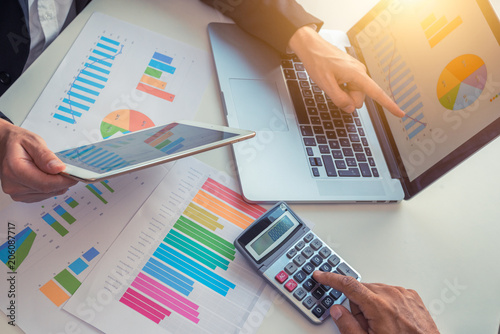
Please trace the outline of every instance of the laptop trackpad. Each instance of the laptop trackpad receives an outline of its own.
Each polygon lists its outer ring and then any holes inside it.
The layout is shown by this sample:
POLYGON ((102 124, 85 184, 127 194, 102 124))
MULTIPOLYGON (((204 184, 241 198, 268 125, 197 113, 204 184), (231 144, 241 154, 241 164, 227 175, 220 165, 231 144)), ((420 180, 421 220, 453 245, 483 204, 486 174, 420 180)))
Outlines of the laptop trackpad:
POLYGON ((285 117, 278 90, 275 82, 270 80, 250 79, 230 79, 230 86, 240 128, 256 131, 288 131, 288 127, 286 123, 285 117))

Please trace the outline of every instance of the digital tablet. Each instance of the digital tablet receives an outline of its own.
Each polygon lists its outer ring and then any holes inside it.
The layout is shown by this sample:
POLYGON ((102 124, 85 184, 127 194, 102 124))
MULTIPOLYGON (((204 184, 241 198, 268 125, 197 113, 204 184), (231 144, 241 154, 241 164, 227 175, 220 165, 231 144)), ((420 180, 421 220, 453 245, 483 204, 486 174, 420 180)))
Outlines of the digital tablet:
POLYGON ((66 168, 61 174, 65 175, 83 182, 93 182, 139 169, 171 161, 240 141, 254 137, 256 132, 221 126, 205 124, 192 121, 181 121, 126 134, 119 137, 58 152, 55 154, 66 164, 66 168))

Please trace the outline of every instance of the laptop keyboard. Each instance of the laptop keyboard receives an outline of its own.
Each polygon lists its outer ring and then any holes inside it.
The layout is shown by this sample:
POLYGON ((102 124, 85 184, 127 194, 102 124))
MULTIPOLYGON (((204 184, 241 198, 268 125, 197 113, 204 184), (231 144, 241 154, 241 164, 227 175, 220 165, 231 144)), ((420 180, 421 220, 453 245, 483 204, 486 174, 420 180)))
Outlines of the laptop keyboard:
POLYGON ((282 69, 296 112, 308 161, 312 175, 317 178, 344 177, 380 177, 360 119, 356 111, 350 114, 341 111, 323 91, 309 77, 303 65, 298 57, 292 54, 282 55, 282 69))

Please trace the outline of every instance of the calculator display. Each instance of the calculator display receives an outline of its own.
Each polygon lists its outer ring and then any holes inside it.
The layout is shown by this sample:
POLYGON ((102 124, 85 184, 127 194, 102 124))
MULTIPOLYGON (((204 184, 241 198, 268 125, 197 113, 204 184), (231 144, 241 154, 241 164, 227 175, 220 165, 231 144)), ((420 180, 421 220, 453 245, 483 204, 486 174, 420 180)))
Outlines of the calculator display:
POLYGON ((245 246, 247 250, 255 259, 257 261, 264 257, 290 235, 299 224, 295 218, 288 212, 285 212, 256 237, 245 246))

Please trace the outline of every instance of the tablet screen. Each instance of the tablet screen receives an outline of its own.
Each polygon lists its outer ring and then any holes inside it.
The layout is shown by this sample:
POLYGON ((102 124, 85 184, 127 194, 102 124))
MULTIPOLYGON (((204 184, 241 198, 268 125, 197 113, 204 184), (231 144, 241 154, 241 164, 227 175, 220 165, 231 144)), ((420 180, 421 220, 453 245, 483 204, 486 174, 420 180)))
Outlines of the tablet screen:
POLYGON ((240 134, 178 123, 172 123, 167 125, 156 127, 104 141, 86 145, 71 149, 58 152, 55 154, 65 163, 101 174, 121 169, 135 165, 144 165, 150 162, 162 161, 167 156, 176 155, 195 148, 215 143, 238 136, 240 134))

